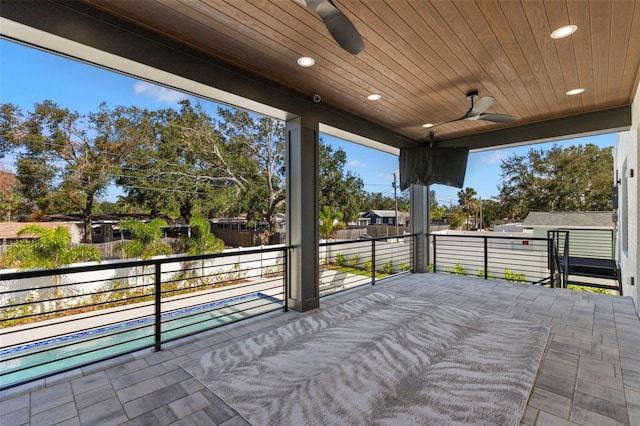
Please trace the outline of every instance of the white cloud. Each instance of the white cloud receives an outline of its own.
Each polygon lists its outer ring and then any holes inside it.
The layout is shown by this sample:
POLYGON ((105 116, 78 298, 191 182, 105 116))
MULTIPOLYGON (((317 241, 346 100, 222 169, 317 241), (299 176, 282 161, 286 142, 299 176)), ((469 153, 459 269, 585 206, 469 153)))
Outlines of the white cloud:
POLYGON ((188 98, 188 95, 177 91, 149 83, 147 82, 139 81, 134 84, 133 88, 136 95, 141 95, 147 97, 154 98, 155 101, 173 105, 182 100, 188 98))
POLYGON ((348 165, 354 167, 361 167, 365 165, 366 164, 358 160, 354 160, 350 162, 349 161, 348 165))
POLYGON ((507 158, 510 154, 505 150, 497 150, 490 155, 488 156, 483 156, 479 159, 484 163, 489 164, 494 164, 499 162, 503 159, 507 158))
MULTIPOLYGON (((393 173, 378 173, 377 176, 378 177, 386 181, 388 181, 393 182, 394 178, 394 177, 393 173)), ((399 175, 398 174, 398 171, 396 171, 396 179, 399 175)))

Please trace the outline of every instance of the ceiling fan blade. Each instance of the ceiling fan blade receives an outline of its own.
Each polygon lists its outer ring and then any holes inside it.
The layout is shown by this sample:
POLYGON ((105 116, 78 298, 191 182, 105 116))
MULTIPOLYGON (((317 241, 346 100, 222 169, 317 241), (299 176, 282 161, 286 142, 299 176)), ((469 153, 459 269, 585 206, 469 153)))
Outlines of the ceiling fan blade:
POLYGON ((489 121, 499 123, 510 123, 514 122, 518 119, 514 116, 506 114, 500 114, 489 113, 485 114, 481 114, 476 118, 479 120, 489 121))
POLYGON ((467 114, 468 118, 479 115, 488 109, 493 105, 494 101, 494 97, 484 97, 474 103, 473 107, 469 111, 467 114))
POLYGON ((361 36, 352 22, 329 0, 297 0, 316 12, 320 16, 331 35, 343 49, 355 55, 364 50, 364 43, 361 36))

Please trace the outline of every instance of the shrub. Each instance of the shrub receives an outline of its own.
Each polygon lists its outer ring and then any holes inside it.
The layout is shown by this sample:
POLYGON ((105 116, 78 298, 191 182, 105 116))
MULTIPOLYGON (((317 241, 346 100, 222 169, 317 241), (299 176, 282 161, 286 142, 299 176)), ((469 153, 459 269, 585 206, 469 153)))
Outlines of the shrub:
POLYGON ((405 272, 410 270, 410 265, 406 263, 401 263, 400 268, 402 272, 405 272))
POLYGON ((577 291, 581 291, 594 293, 605 294, 609 295, 614 294, 613 292, 607 289, 594 287, 590 287, 575 285, 569 284, 566 289, 577 291))
POLYGON ((517 283, 527 283, 526 275, 522 273, 515 273, 510 270, 507 268, 505 268, 504 275, 504 279, 507 281, 517 283))
POLYGON ((346 261, 344 255, 342 255, 339 251, 335 256, 336 263, 341 266, 345 266, 346 265, 346 261))
POLYGON ((395 273, 395 271, 392 260, 383 265, 383 272, 390 275, 395 273))
POLYGON ((373 260, 369 259, 365 261, 363 265, 364 270, 368 272, 372 272, 372 261, 373 260))
MULTIPOLYGON (((483 269, 481 269, 476 271, 476 277, 479 278, 484 279, 485 275, 485 274, 483 269)), ((487 279, 490 280, 495 280, 495 276, 492 275, 490 271, 487 271, 487 279)))
POLYGON ((352 267, 357 267, 357 266, 360 262, 359 256, 355 255, 348 261, 348 265, 352 267))
POLYGON ((450 268, 445 268, 445 272, 454 275, 466 275, 466 271, 462 266, 460 263, 456 263, 456 264, 453 269, 453 270, 450 268))

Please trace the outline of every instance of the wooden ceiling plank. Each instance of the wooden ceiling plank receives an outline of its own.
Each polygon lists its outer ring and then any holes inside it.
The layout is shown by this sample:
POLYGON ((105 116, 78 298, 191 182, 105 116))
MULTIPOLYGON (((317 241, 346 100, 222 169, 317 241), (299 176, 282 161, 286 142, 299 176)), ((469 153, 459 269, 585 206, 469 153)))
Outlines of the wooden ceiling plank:
POLYGON ((512 72, 519 82, 518 91, 521 100, 530 105, 531 112, 532 117, 542 117, 548 107, 537 81, 531 70, 524 53, 514 33, 511 22, 511 17, 507 16, 499 3, 493 2, 479 2, 478 4, 489 25, 493 29, 495 37, 503 48, 513 68, 512 72))
MULTIPOLYGON (((246 43, 252 46, 252 52, 257 52, 258 57, 265 56, 269 59, 257 61, 265 68, 258 71, 263 74, 271 75, 276 70, 280 70, 277 78, 272 79, 282 82, 295 90, 305 93, 302 88, 308 83, 302 76, 300 69, 293 58, 297 58, 297 53, 283 50, 281 44, 274 42, 270 37, 252 37, 246 43), (276 65, 269 66, 273 58, 277 58, 276 65), (257 44, 256 38, 267 44, 257 44)), ((361 80, 346 72, 336 72, 326 69, 331 76, 323 79, 316 78, 317 92, 323 96, 324 101, 335 106, 345 102, 354 104, 351 109, 344 108, 352 113, 360 113, 370 107, 364 96, 353 99, 350 93, 356 93, 361 90, 361 80), (332 80, 337 82, 332 84, 332 80)), ((234 31, 230 26, 238 27, 238 22, 251 26, 254 30, 258 27, 264 31, 264 27, 251 18, 243 15, 243 12, 232 7, 228 9, 220 2, 215 2, 216 10, 205 7, 198 9, 198 15, 213 17, 220 23, 224 22, 224 27, 229 31, 234 31), (231 16, 226 14, 229 10, 233 11, 231 16)), ((405 114, 388 111, 387 119, 397 123, 403 122, 405 114)), ((187 1, 183 6, 190 7, 199 3, 187 1)), ((232 34, 229 38, 237 38, 232 34)), ((241 48, 238 52, 244 52, 241 48)), ((224 30, 221 25, 220 30, 224 30)))
POLYGON ((492 57, 504 75, 505 85, 510 86, 515 96, 509 100, 519 109, 512 113, 516 115, 536 116, 540 114, 539 110, 518 72, 518 68, 524 72, 524 67, 521 66, 524 60, 514 38, 506 18, 498 2, 481 2, 473 4, 474 8, 464 7, 468 14, 466 20, 474 20, 474 25, 479 28, 475 31, 487 51, 492 57), (479 15, 484 19, 474 19, 472 15, 479 15))
MULTIPOLYGON (((316 65, 311 69, 318 69, 321 67, 327 67, 331 68, 339 75, 346 73, 353 76, 354 80, 360 81, 360 90, 354 93, 361 98, 365 98, 368 94, 383 91, 385 102, 391 102, 393 105, 404 106, 402 113, 405 117, 410 115, 415 112, 416 106, 411 91, 407 89, 406 85, 400 85, 398 81, 393 79, 393 76, 385 75, 379 67, 373 68, 362 59, 365 55, 363 51, 358 57, 349 55, 347 56, 348 60, 346 61, 338 56, 331 58, 325 58, 326 62, 322 60, 322 56, 316 55, 312 55, 316 60, 316 65), (364 80, 360 77, 366 74, 371 80, 364 80), (373 85, 371 79, 381 83, 373 85)), ((277 10, 272 10, 272 7, 278 7, 268 1, 267 4, 262 4, 262 8, 246 9, 247 13, 257 14, 255 16, 263 15, 276 16, 277 10), (260 13, 263 9, 265 13, 260 13)), ((290 32, 287 24, 283 22, 279 25, 284 34, 290 32)), ((343 53, 339 46, 332 41, 333 45, 332 50, 343 53)), ((304 48, 300 45, 300 51, 305 52, 304 48)), ((391 74, 390 69, 388 74, 391 74)), ((325 77, 321 75, 318 77, 325 77)))
POLYGON ((573 44, 573 55, 575 59, 579 78, 579 86, 585 89, 584 93, 580 95, 582 99, 585 111, 591 110, 592 106, 596 102, 594 86, 595 86, 592 61, 593 55, 592 49, 591 34, 589 30, 591 26, 591 20, 589 10, 589 0, 574 0, 567 3, 569 22, 578 26, 577 32, 570 37, 573 44))
MULTIPOLYGON (((639 89, 640 79, 640 55, 637 53, 640 52, 640 37, 629 37, 629 42, 626 53, 622 83, 620 89, 620 99, 626 98, 626 103, 630 105, 633 101, 635 93, 639 89)), ((629 34, 640 34, 640 2, 634 2, 633 21, 629 34)))
POLYGON ((522 5, 520 2, 508 1, 501 1, 500 4, 508 19, 517 43, 524 54, 529 71, 529 75, 535 82, 535 87, 532 83, 528 85, 529 89, 541 93, 541 101, 545 103, 547 107, 542 107, 544 112, 541 118, 548 118, 550 110, 559 110, 560 106, 545 66, 544 61, 537 47, 537 43, 531 27, 522 5))
POLYGON ((560 67, 556 49, 553 40, 550 36, 552 30, 548 21, 544 6, 540 0, 523 2, 522 4, 536 42, 537 50, 541 56, 550 84, 551 91, 556 98, 560 107, 555 114, 557 116, 571 112, 571 103, 564 94, 566 91, 564 78, 560 67))
MULTIPOLYGON (((445 104, 430 106, 429 111, 429 117, 438 118, 429 120, 436 123, 449 120, 457 116, 462 116, 467 105, 463 95, 471 88, 477 88, 478 80, 467 67, 450 49, 446 42, 441 38, 439 28, 439 19, 433 19, 433 14, 425 15, 424 10, 419 13, 412 8, 398 2, 388 2, 389 7, 406 23, 406 27, 411 29, 408 41, 411 45, 415 45, 418 52, 421 70, 427 75, 433 75, 431 70, 437 70, 439 87, 435 93, 429 96, 441 96, 446 98, 450 107, 445 110, 445 104)), ((427 7, 427 5, 421 2, 420 6, 427 7)))
POLYGON ((611 30, 612 28, 611 39, 610 60, 608 74, 607 92, 609 96, 607 107, 612 107, 619 106, 626 103, 627 96, 621 94, 621 88, 625 85, 624 76, 625 67, 620 65, 625 64, 628 50, 628 45, 632 43, 633 38, 636 42, 640 37, 640 33, 635 33, 636 37, 628 36, 634 34, 631 29, 633 23, 634 7, 639 2, 633 1, 618 1, 612 3, 611 30))
POLYGON ((608 102, 607 90, 610 54, 611 25, 612 5, 610 2, 601 2, 598 1, 589 3, 590 16, 592 24, 591 29, 592 58, 594 79, 594 92, 595 100, 594 107, 596 110, 605 108, 608 102))
MULTIPOLYGON (((366 8, 361 9, 357 19, 367 27, 376 28, 377 31, 367 33, 367 37, 373 41, 371 49, 379 49, 380 54, 373 53, 369 56, 366 50, 364 58, 375 58, 387 56, 391 62, 379 61, 380 65, 399 73, 403 84, 406 82, 416 88, 413 95, 420 99, 422 93, 425 97, 430 96, 437 102, 439 110, 455 110, 456 105, 450 102, 448 97, 441 94, 446 89, 441 83, 444 78, 441 70, 424 60, 419 50, 424 47, 423 42, 416 46, 412 45, 411 41, 420 42, 416 34, 412 40, 402 39, 392 28, 397 27, 407 27, 407 23, 383 2, 372 2, 366 4, 366 8)), ((417 107, 423 110, 427 105, 423 101, 417 107)))
POLYGON ((473 22, 468 22, 457 7, 468 3, 435 2, 434 4, 438 12, 451 29, 454 35, 451 42, 466 47, 467 51, 467 61, 473 69, 474 73, 482 75, 481 82, 487 88, 487 93, 480 93, 480 96, 493 96, 496 100, 495 108, 507 111, 521 111, 513 104, 518 101, 511 88, 506 85, 501 87, 500 82, 505 82, 506 78, 493 60, 492 55, 488 53, 484 46, 472 28, 477 28, 473 22))
MULTIPOLYGON (((582 82, 580 80, 575 57, 574 43, 573 42, 575 34, 573 36, 552 40, 557 53, 558 62, 564 81, 565 92, 572 89, 583 88, 582 82)), ((575 22, 570 22, 566 1, 555 1, 553 2, 545 2, 545 8, 550 28, 554 30, 563 26, 575 22)), ((573 113, 581 113, 585 111, 582 94, 575 96, 569 96, 568 101, 571 106, 570 111, 573 113)))

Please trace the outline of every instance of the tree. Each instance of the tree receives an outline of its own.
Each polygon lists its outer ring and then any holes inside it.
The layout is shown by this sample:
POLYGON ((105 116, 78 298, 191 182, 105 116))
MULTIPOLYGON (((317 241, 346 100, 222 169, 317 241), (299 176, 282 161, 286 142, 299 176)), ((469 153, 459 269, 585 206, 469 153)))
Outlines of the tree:
POLYGON ((180 238, 181 247, 186 254, 193 255, 214 252, 221 252, 224 248, 224 241, 214 236, 211 232, 211 225, 209 221, 198 215, 193 215, 189 224, 191 229, 189 236, 184 236, 180 238))
POLYGON ((2 166, 0 166, 0 215, 7 221, 11 221, 16 213, 26 213, 28 208, 26 201, 18 190, 18 180, 16 175, 7 170, 2 166))
POLYGON ((111 111, 103 102, 97 112, 84 115, 61 107, 49 100, 35 104, 34 110, 24 117, 18 109, 1 106, 5 116, 2 123, 3 139, 23 148, 17 159, 17 172, 23 194, 44 213, 82 213, 85 224, 85 241, 91 243, 91 221, 94 200, 113 182, 113 176, 118 173, 120 162, 129 154, 133 147, 142 143, 140 135, 145 126, 144 117, 137 108, 117 107, 111 111))
POLYGON ((345 174, 344 169, 347 160, 346 153, 340 148, 334 150, 331 145, 325 144, 321 141, 320 145, 319 166, 319 206, 328 206, 335 210, 341 211, 343 215, 343 219, 346 223, 358 220, 362 205, 362 201, 365 195, 363 188, 364 184, 360 177, 348 171, 345 174))
POLYGON ((467 226, 469 226, 471 222, 471 215, 477 210, 478 206, 478 202, 475 198, 477 192, 472 188, 468 187, 458 192, 459 202, 460 205, 467 214, 467 226))
POLYGON ((319 217, 320 222, 319 227, 319 231, 320 237, 324 239, 328 239, 335 238, 335 234, 337 230, 346 228, 343 221, 342 223, 343 215, 341 212, 334 210, 329 206, 322 206, 324 207, 320 210, 319 217))
POLYGON ((147 113, 149 121, 154 123, 153 131, 144 139, 149 143, 139 144, 133 155, 128 158, 124 167, 125 172, 118 177, 117 183, 125 189, 128 200, 134 200, 155 215, 175 211, 188 222, 194 212, 202 203, 219 201, 218 206, 222 205, 233 196, 238 196, 247 182, 230 167, 226 144, 223 135, 216 129, 213 119, 205 112, 200 104, 192 105, 189 100, 182 100, 180 104, 180 110, 165 109, 147 113))
POLYGON ((284 125, 281 121, 262 116, 258 117, 244 110, 234 110, 226 108, 218 108, 218 115, 224 120, 220 122, 220 128, 227 138, 227 142, 231 154, 229 161, 232 166, 243 178, 244 186, 236 205, 235 212, 240 213, 246 213, 248 224, 254 224, 260 221, 265 221, 270 226, 263 233, 263 242, 268 243, 270 236, 274 234, 276 227, 275 213, 283 206, 286 198, 285 177, 285 154, 284 125))
POLYGON ((168 226, 167 222, 157 218, 147 223, 132 219, 128 220, 122 221, 118 225, 121 230, 128 230, 133 239, 120 244, 115 248, 118 250, 123 250, 126 258, 140 258, 145 260, 157 255, 170 255, 172 250, 170 245, 161 241, 163 228, 168 226))
MULTIPOLYGON (((64 227, 48 228, 38 225, 27 225, 17 232, 17 237, 29 236, 37 238, 19 240, 8 247, 3 256, 3 263, 10 265, 17 264, 19 270, 34 269, 51 269, 60 268, 81 261, 101 261, 101 252, 92 246, 83 245, 75 248, 71 248, 71 235, 68 229, 64 227)), ((55 298, 59 300, 62 296, 60 288, 61 282, 61 275, 55 275, 55 298)))
POLYGON ((612 195, 611 171, 613 167, 612 147, 600 148, 591 143, 584 146, 573 146, 563 149, 556 145, 547 151, 532 149, 525 155, 521 156, 514 155, 501 161, 501 180, 499 200, 512 218, 524 218, 530 210, 547 211, 587 211, 610 210, 608 203, 612 195))

